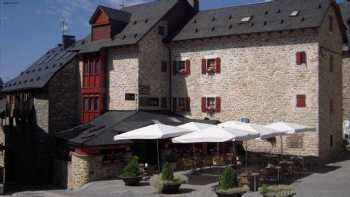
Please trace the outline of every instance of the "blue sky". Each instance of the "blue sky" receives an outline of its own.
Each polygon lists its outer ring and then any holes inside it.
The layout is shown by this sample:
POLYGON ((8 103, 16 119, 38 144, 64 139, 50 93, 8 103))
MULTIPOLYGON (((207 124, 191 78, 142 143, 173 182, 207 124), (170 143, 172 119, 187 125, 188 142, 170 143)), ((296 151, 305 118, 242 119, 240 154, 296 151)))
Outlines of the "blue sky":
MULTIPOLYGON (((68 33, 77 36, 78 39, 83 37, 89 33, 89 26, 88 21, 91 15, 98 4, 117 8, 122 4, 123 0, 0 0, 0 22, 0 77, 6 81, 16 76, 24 69, 29 66, 38 58, 49 49, 54 47, 61 41, 62 23, 63 18, 68 22, 68 33), (8 2, 19 2, 15 5, 6 3, 8 2)), ((233 5, 262 2, 264 0, 201 0, 201 9, 206 9, 222 7, 233 5)), ((150 1, 152 0, 124 0, 125 4, 134 4, 150 1)))

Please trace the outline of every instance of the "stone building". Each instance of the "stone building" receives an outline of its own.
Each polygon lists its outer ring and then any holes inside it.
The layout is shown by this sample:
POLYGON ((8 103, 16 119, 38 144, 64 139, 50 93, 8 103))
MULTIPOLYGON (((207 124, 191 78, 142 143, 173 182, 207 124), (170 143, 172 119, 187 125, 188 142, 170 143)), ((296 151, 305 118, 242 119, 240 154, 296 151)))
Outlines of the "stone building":
POLYGON ((73 46, 77 46, 74 36, 64 35, 62 43, 47 52, 17 77, 7 82, 4 86, 3 91, 6 95, 7 102, 6 107, 4 130, 4 136, 6 136, 6 153, 5 157, 6 173, 6 182, 18 184, 52 184, 55 170, 54 166, 55 154, 55 137, 54 133, 61 130, 70 128, 80 123, 79 120, 80 115, 79 110, 79 76, 78 63, 75 57, 77 53, 71 50, 73 46))
MULTIPOLYGON (((41 127, 48 128, 50 134, 56 134, 58 142, 55 146, 57 154, 63 157, 68 167, 59 173, 67 175, 66 182, 69 188, 75 189, 92 180, 113 178, 112 173, 117 173, 123 160, 132 146, 128 143, 118 144, 111 139, 116 134, 159 122, 175 125, 186 122, 205 120, 212 123, 247 118, 252 122, 265 124, 280 120, 300 123, 314 127, 315 131, 284 137, 282 146, 285 154, 317 157, 323 160, 329 159, 342 149, 343 94, 342 59, 342 48, 347 39, 344 23, 337 4, 330 0, 276 0, 262 3, 203 11, 199 11, 199 0, 160 0, 152 2, 118 9, 98 6, 89 21, 91 26, 91 34, 69 50, 79 58, 73 59, 55 74, 45 78, 46 82, 40 86, 30 87, 36 95, 33 102, 37 107, 44 106, 44 110, 36 111, 37 117, 47 119, 41 127), (58 83, 63 80, 70 83, 58 83), (42 111, 48 115, 42 116, 42 111), (40 94, 44 89, 44 96, 40 94), (75 126, 79 122, 83 124, 75 126)), ((15 98, 16 93, 27 89, 20 88, 25 85, 20 76, 21 85, 17 78, 5 84, 5 89, 9 94, 9 101, 15 98)), ((271 142, 256 140, 249 142, 250 151, 271 151, 271 142)), ((280 139, 270 139, 274 141, 272 151, 280 151, 280 139)), ((147 150, 152 146, 135 144, 147 150)), ((33 72, 29 69, 28 74, 33 72)))

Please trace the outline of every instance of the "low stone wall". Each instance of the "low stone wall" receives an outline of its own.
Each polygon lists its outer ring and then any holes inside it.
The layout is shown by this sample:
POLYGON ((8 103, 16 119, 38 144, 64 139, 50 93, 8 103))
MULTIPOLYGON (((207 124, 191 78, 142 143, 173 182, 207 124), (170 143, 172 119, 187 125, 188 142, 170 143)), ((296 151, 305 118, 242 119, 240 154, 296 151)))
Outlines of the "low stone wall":
POLYGON ((102 155, 81 155, 76 153, 72 153, 70 167, 69 171, 68 184, 68 189, 74 190, 78 189, 85 184, 92 181, 107 179, 117 178, 121 170, 122 166, 120 163, 116 163, 104 164, 102 160, 102 155))

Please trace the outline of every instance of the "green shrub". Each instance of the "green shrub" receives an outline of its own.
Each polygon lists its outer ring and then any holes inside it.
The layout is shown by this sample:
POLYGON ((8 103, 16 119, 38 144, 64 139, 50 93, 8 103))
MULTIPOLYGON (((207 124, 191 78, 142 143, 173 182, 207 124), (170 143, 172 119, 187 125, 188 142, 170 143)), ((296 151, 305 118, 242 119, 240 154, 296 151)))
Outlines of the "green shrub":
POLYGON ((238 182, 237 175, 233 168, 231 167, 226 167, 222 176, 220 176, 219 181, 219 189, 225 191, 223 190, 228 190, 233 188, 238 187, 238 182))
POLYGON ((150 181, 150 185, 154 188, 155 188, 156 192, 157 192, 161 193, 165 184, 183 184, 188 182, 188 178, 186 176, 182 175, 174 175, 174 176, 173 180, 163 180, 161 176, 162 175, 155 175, 151 177, 150 181))
POLYGON ((168 162, 166 162, 163 167, 161 174, 161 176, 162 180, 167 181, 173 181, 174 179, 174 175, 173 170, 171 166, 168 162))
POLYGON ((270 186, 264 185, 263 186, 259 188, 259 192, 264 196, 269 197, 287 197, 295 195, 295 193, 292 188, 291 186, 285 185, 274 185, 270 186))
POLYGON ((140 176, 140 172, 139 168, 138 157, 136 156, 134 156, 128 163, 124 168, 122 172, 121 177, 136 177, 140 176))

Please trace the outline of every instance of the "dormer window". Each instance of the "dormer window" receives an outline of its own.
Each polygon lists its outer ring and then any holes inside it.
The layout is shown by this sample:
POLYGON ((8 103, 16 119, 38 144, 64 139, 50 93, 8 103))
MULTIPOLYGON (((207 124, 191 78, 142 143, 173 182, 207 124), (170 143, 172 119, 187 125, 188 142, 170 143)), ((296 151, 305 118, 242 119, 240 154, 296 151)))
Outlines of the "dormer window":
POLYGON ((241 19, 241 22, 244 23, 248 23, 252 20, 252 16, 247 16, 249 17, 245 17, 241 19))
POLYGON ((291 17, 295 17, 299 15, 300 13, 300 11, 299 10, 295 10, 291 12, 289 16, 291 17))

